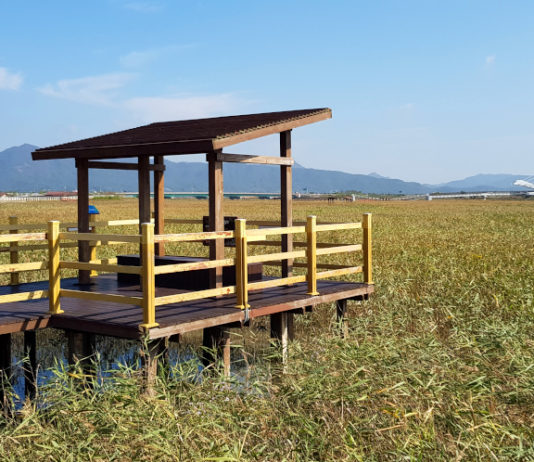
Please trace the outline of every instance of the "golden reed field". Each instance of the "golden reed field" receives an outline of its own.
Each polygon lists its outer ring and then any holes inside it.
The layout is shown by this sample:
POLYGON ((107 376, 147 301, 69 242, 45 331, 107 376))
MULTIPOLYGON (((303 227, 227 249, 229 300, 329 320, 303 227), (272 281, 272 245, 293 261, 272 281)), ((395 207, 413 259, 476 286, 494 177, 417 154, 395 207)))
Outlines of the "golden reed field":
MULTIPOLYGON (((304 220, 308 214, 318 215, 318 220, 339 222, 360 221, 362 212, 373 212, 373 237, 375 294, 367 303, 349 302, 349 336, 339 337, 333 306, 323 306, 308 315, 296 317, 296 338, 290 347, 290 358, 287 374, 277 374, 276 350, 256 346, 265 340, 265 326, 260 322, 248 329, 233 332, 234 356, 247 364, 229 380, 220 375, 200 378, 195 355, 186 356, 158 379, 156 397, 140 396, 135 369, 124 366, 106 374, 108 379, 84 387, 74 383, 77 374, 56 363, 50 381, 40 388, 45 405, 26 404, 17 418, 5 418, 0 425, 0 459, 5 460, 213 460, 222 461, 245 460, 534 460, 534 200, 440 201, 427 202, 358 202, 354 203, 294 202, 294 220, 304 220)), ((48 219, 75 221, 75 201, 0 205, 0 223, 7 223, 8 216, 16 214, 21 222, 44 222, 48 219)), ((250 219, 278 219, 278 201, 241 200, 224 202, 224 213, 250 219)), ((166 217, 195 219, 207 213, 207 200, 167 200, 166 217)), ((94 200, 103 220, 136 217, 135 200, 94 200)), ((355 231, 328 235, 342 243, 362 238, 355 231)), ((198 247, 169 248, 169 252, 206 252, 206 248, 198 247)), ((180 227, 170 231, 191 231, 198 228, 180 227)), ((101 252, 125 252, 127 248, 115 248, 101 252)))

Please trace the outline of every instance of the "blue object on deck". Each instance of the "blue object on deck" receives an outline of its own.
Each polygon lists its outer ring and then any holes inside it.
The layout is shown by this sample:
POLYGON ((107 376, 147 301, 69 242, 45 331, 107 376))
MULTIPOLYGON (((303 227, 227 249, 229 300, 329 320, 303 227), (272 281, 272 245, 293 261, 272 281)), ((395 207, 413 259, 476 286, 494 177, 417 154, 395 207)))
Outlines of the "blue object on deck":
POLYGON ((89 215, 95 215, 100 214, 100 213, 97 208, 93 205, 89 205, 89 209, 88 211, 89 215))

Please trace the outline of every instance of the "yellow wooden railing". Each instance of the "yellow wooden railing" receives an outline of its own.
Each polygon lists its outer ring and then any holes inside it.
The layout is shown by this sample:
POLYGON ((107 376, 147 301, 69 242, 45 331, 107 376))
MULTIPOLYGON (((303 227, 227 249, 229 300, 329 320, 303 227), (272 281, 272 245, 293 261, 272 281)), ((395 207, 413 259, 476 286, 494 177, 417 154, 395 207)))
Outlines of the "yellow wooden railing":
MULTIPOLYGON (((57 221, 48 222, 47 233, 0 234, 0 242, 9 244, 8 251, 13 252, 25 247, 42 248, 42 245, 20 246, 19 243, 42 241, 47 241, 48 262, 13 263, 0 265, 0 274, 48 269, 50 290, 29 292, 0 296, 0 303, 49 297, 49 310, 51 314, 62 314, 60 298, 76 298, 97 302, 101 301, 142 306, 143 321, 140 327, 147 329, 159 326, 156 320, 156 307, 158 306, 232 294, 236 295, 236 308, 243 309, 249 308, 248 293, 252 291, 306 282, 309 296, 319 295, 317 280, 362 272, 364 283, 372 284, 371 214, 364 214, 362 222, 342 224, 317 224, 316 216, 309 216, 305 223, 298 223, 294 226, 247 229, 247 220, 237 219, 235 231, 204 232, 154 235, 154 223, 142 224, 142 234, 126 235, 70 232, 61 232, 59 227, 66 227, 57 221), (224 259, 155 266, 154 248, 156 243, 200 241, 235 238, 235 256, 224 259), (141 281, 141 296, 128 296, 61 288, 61 269, 138 274, 141 281), (236 285, 187 292, 157 297, 155 291, 155 275, 221 268, 235 266, 236 285), (68 247, 77 247, 80 241, 87 241, 92 246, 132 243, 140 245, 141 253, 141 266, 119 265, 116 258, 98 260, 93 257, 89 262, 69 261, 61 260, 60 249, 68 247), (302 259, 306 262, 292 262, 293 267, 306 269, 305 274, 248 283, 248 264, 280 265, 283 260, 302 259), (260 245, 264 246, 281 245, 281 241, 267 240, 271 236, 291 235, 302 234, 306 236, 305 241, 292 242, 296 250, 249 256, 248 245, 260 245), (337 244, 317 242, 317 233, 359 229, 363 228, 363 244, 337 244), (363 264, 359 267, 317 263, 317 256, 363 251, 363 264)), ((100 222, 106 226, 133 225, 138 220, 117 220, 112 222, 100 222)), ((9 232, 22 230, 22 225, 12 223, 0 229, 9 232)), ((170 223, 200 223, 200 220, 181 220, 169 219, 170 223)), ((272 226, 274 222, 250 221, 253 226, 272 226)))
MULTIPOLYGON (((0 265, 0 274, 4 274, 17 275, 15 282, 18 285, 18 272, 45 270, 49 269, 49 261, 41 261, 18 263, 18 253, 15 260, 11 254, 10 263, 0 265)), ((0 244, 8 244, 10 250, 20 242, 22 243, 41 242, 47 240, 47 233, 33 233, 13 234, 0 234, 0 244)), ((48 290, 37 290, 8 294, 0 296, 0 304, 44 298, 48 296, 48 290)), ((11 277, 11 283, 14 283, 14 279, 11 277)))

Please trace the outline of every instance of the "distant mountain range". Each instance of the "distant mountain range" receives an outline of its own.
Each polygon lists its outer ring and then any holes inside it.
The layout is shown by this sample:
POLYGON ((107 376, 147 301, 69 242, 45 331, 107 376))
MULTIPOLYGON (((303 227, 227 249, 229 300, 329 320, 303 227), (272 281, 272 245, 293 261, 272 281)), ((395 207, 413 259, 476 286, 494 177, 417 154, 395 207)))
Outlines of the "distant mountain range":
MULTIPOLYGON (((360 191, 364 193, 387 194, 423 194, 435 192, 460 192, 525 190, 523 188, 514 186, 512 182, 526 175, 494 174, 482 174, 451 182, 435 185, 423 184, 385 177, 374 172, 368 175, 306 168, 296 163, 293 172, 293 191, 298 192, 330 193, 344 191, 360 191)), ((73 160, 32 161, 30 153, 38 147, 26 144, 0 152, 0 191, 33 192, 55 190, 76 190, 76 173, 73 160)), ((279 192, 279 167, 273 166, 227 163, 224 167, 224 192, 279 192)), ((165 190, 170 191, 193 192, 207 191, 208 170, 206 162, 178 162, 166 161, 165 190)), ((98 191, 137 191, 137 173, 133 171, 122 171, 118 174, 111 170, 90 170, 90 189, 98 191)))

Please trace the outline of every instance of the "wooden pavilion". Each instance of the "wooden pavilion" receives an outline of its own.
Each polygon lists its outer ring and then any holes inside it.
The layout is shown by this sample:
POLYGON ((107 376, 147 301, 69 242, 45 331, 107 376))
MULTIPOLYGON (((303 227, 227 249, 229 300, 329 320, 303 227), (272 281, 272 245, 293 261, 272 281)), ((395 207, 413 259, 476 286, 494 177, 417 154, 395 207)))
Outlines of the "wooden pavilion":
MULTIPOLYGON (((74 158, 77 170, 78 192, 77 232, 60 232, 59 222, 49 222, 47 233, 0 234, 0 243, 10 244, 11 265, 0 265, 0 273, 11 273, 13 277, 21 271, 48 269, 48 281, 23 284, 12 278, 12 285, 0 287, 0 303, 9 307, 0 311, 0 350, 6 353, 12 332, 23 331, 28 335, 28 348, 35 350, 34 330, 49 327, 64 329, 69 336, 69 359, 91 355, 95 334, 127 338, 146 338, 151 346, 147 354, 147 375, 154 373, 155 358, 163 345, 161 340, 202 328, 205 346, 222 352, 226 372, 231 367, 228 328, 242 326, 252 318, 269 315, 271 319, 271 334, 282 346, 283 358, 287 358, 287 344, 292 335, 293 314, 306 311, 314 305, 335 302, 339 319, 343 320, 347 299, 365 299, 374 291, 371 266, 371 216, 366 213, 362 222, 345 224, 318 224, 313 216, 304 223, 292 223, 292 176, 291 129, 331 118, 331 110, 327 108, 311 109, 159 123, 36 150, 32 154, 34 160, 74 158), (223 166, 225 162, 280 165, 281 221, 268 229, 247 229, 245 219, 237 219, 235 230, 224 230, 223 199, 223 166), (165 234, 164 189, 165 155, 206 154, 209 170, 209 209, 208 230, 201 233, 165 234), (89 208, 89 169, 137 170, 138 174, 139 235, 105 235, 90 233, 89 208), (184 262, 158 267, 154 263, 157 258, 165 258, 165 242, 202 241, 209 240, 209 260, 184 262), (137 265, 95 259, 93 246, 105 244, 112 240, 139 243, 140 249, 137 265), (235 144, 273 134, 280 135, 280 156, 264 156, 223 153, 223 149, 235 144), (193 291, 186 287, 157 287, 157 275, 198 271, 209 271, 208 289, 193 291), (18 243, 48 240, 49 262, 18 263, 18 243), (317 232, 364 228, 362 244, 321 244, 317 242, 317 232), (282 268, 280 280, 261 276, 259 281, 248 282, 249 264, 278 261, 282 268), (363 266, 317 264, 316 256, 363 251, 363 266), (137 275, 137 283, 121 287, 116 275, 90 276, 94 270, 137 275), (248 243, 280 246, 277 253, 248 256, 248 243), (61 261, 59 252, 61 246, 78 246, 78 261, 61 261), (365 275, 363 282, 345 282, 324 280, 361 272, 365 275), (225 258, 225 241, 228 237, 236 240, 235 257, 225 258), (78 279, 61 279, 61 269, 78 269, 78 279), (232 267, 234 282, 229 285, 224 280, 226 267, 232 267), (154 177, 154 211, 151 210, 150 171, 154 177), (293 275, 293 266, 307 269, 305 275, 293 275), (306 234, 306 242, 293 241, 293 234, 306 234), (280 241, 267 241, 266 236, 280 236, 280 241), (133 163, 116 159, 136 159, 133 163), (305 257, 306 262, 293 263, 305 257)), ((36 226, 1 225, 0 229, 13 233, 36 226)), ((9 354, 0 355, 0 371, 9 367, 9 354)))
MULTIPOLYGON (((152 215, 150 207, 150 171, 154 177, 154 202, 155 234, 164 234, 164 155, 205 154, 209 167, 209 231, 224 231, 223 196, 223 162, 230 162, 280 165, 281 217, 281 226, 292 226, 292 166, 294 162, 291 156, 291 129, 331 118, 332 114, 329 108, 312 109, 157 123, 109 134, 36 150, 32 154, 33 160, 43 160, 72 158, 76 161, 78 197, 78 232, 89 232, 89 169, 138 170, 139 224, 150 222, 152 215), (242 155, 223 153, 223 149, 236 144, 276 133, 280 133, 280 156, 242 155), (137 159, 137 163, 114 162, 109 159, 132 158, 137 159)), ((216 260, 224 258, 224 241, 214 240, 210 249, 210 259, 216 260)), ((88 262, 90 258, 88 242, 80 243, 79 258, 81 262, 88 262)), ((283 238, 282 251, 291 251, 291 236, 286 234, 283 238)), ((89 271, 80 271, 80 283, 89 283, 89 271)), ((291 273, 290 262, 286 261, 282 274, 287 276, 291 273)), ((164 246, 160 243, 155 251, 159 255, 164 255, 164 246)), ((215 285, 221 285, 221 271, 219 267, 215 285)))

